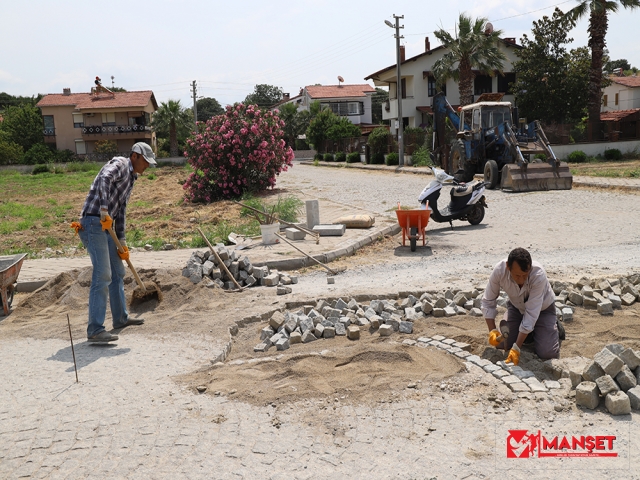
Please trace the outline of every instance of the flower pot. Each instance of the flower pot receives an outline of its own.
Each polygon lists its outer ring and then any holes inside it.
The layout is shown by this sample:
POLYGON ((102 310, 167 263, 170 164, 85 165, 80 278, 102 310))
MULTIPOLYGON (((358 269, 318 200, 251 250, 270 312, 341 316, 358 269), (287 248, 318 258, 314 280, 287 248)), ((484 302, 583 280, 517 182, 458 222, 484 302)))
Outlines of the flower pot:
POLYGON ((261 224, 260 226, 262 238, 262 242, 264 245, 268 245, 277 243, 278 239, 276 233, 279 232, 280 226, 279 222, 272 224, 261 224))

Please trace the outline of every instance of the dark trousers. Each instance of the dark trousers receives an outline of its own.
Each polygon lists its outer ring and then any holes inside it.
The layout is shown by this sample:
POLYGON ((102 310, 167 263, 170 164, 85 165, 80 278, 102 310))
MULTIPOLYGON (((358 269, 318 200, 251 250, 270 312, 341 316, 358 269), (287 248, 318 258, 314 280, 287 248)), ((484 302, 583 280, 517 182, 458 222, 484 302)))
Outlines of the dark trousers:
MULTIPOLYGON (((559 358, 560 345, 559 334, 557 326, 556 308, 554 304, 541 312, 535 324, 533 332, 533 343, 535 353, 542 359, 559 358)), ((507 312, 507 319, 500 322, 501 327, 506 324, 509 330, 509 333, 506 344, 506 350, 509 351, 517 339, 519 333, 519 329, 523 316, 518 309, 509 302, 507 312)))

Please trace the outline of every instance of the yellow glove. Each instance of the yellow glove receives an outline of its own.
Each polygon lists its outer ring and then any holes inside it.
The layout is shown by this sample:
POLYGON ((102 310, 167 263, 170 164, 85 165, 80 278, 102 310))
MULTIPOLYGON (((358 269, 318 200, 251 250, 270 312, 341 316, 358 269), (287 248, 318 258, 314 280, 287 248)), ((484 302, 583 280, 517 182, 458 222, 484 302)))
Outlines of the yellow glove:
POLYGON ((519 362, 520 356, 520 349, 517 344, 514 343, 505 362, 506 363, 511 363, 515 366, 517 366, 519 362))
POLYGON ((102 211, 101 212, 101 218, 100 222, 102 226, 102 230, 105 231, 111 229, 112 229, 113 220, 112 219, 106 212, 102 211))
POLYGON ((503 335, 502 334, 499 330, 495 329, 493 329, 489 334, 488 340, 490 345, 497 347, 504 339, 503 335))
POLYGON ((127 246, 126 245, 122 245, 123 252, 118 251, 118 254, 121 259, 122 260, 126 261, 129 260, 130 256, 130 253, 127 246))

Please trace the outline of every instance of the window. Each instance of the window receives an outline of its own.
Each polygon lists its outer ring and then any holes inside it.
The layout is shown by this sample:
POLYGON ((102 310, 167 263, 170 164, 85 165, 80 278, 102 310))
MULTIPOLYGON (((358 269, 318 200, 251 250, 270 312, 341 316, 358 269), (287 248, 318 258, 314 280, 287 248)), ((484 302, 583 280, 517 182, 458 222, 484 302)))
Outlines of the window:
POLYGON ((54 119, 53 115, 44 115, 43 117, 44 129, 44 135, 49 136, 55 135, 55 132, 54 119))
POLYGON ((72 116, 73 116, 73 120, 74 128, 80 128, 84 127, 83 114, 81 113, 73 113, 72 116))
POLYGON ((406 90, 407 92, 406 85, 406 79, 402 78, 404 79, 401 79, 401 94, 403 99, 407 98, 406 90))
POLYGON ((619 105, 619 93, 616 93, 615 96, 615 104, 616 106, 619 105))
POLYGON ((428 78, 428 96, 431 97, 435 96, 437 94, 436 85, 436 81, 434 77, 430 76, 428 78))
POLYGON ((115 113, 102 113, 102 125, 115 125, 115 113))
POLYGON ((488 75, 477 75, 474 80, 474 95, 480 95, 484 93, 492 93, 492 77, 488 75))
POLYGON ((364 106, 363 102, 331 102, 320 105, 322 109, 328 108, 332 110, 332 112, 339 116, 364 115, 364 106))
POLYGON ((86 145, 84 141, 82 140, 75 140, 76 152, 76 154, 81 155, 87 154, 86 153, 86 145))
POLYGON ((516 80, 516 76, 515 73, 506 73, 503 75, 498 75, 498 92, 501 93, 512 94, 512 84, 514 84, 516 80))
POLYGON ((606 106, 608 105, 608 97, 607 95, 603 95, 603 106, 607 107, 606 106))
POLYGON ((480 122, 481 118, 479 109, 475 109, 473 110, 472 129, 479 129, 480 127, 480 122))
POLYGON ((360 107, 361 103, 359 102, 349 102, 348 105, 348 115, 359 115, 361 114, 360 107))

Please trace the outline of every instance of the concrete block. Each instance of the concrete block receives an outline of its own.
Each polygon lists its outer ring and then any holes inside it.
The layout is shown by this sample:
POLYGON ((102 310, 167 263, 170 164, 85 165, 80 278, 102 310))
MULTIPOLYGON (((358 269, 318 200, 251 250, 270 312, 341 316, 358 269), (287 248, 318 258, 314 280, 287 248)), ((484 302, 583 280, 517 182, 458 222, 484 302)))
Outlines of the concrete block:
POLYGON ((560 389, 563 387, 562 386, 558 381, 554 380, 545 380, 542 382, 548 390, 556 389, 560 389))
POLYGON ((319 204, 318 200, 305 200, 306 220, 306 224, 308 229, 312 229, 320 223, 319 204))
POLYGON ((322 338, 323 336, 324 331, 325 327, 321 324, 320 323, 316 325, 315 328, 313 332, 317 339, 318 338, 322 338))
POLYGON ((462 306, 469 300, 464 294, 460 293, 459 293, 454 296, 453 301, 456 305, 461 306, 462 306))
POLYGON ((358 326, 354 325, 350 325, 347 329, 347 337, 351 340, 358 340, 360 337, 360 329, 358 326))
POLYGON ((347 227, 343 224, 333 224, 329 225, 317 225, 312 228, 313 231, 317 233, 321 236, 340 236, 344 235, 347 227))
POLYGON ((610 375, 605 375, 598 378, 595 382, 599 390, 601 396, 605 396, 611 392, 619 391, 620 389, 619 387, 610 375))
POLYGON ((284 286, 278 285, 277 288, 277 292, 276 290, 277 295, 284 295, 292 293, 292 291, 291 287, 284 286))
POLYGON ((370 324, 370 327, 374 329, 378 329, 383 322, 382 318, 380 316, 376 315, 375 315, 369 320, 370 324))
POLYGON ((469 352, 462 350, 458 351, 457 350, 454 354, 458 357, 462 359, 464 359, 471 355, 469 352))
POLYGON ((584 298, 585 297, 593 297, 593 288, 587 285, 586 285, 582 287, 581 292, 584 298))
POLYGON ((631 408, 635 410, 640 410, 640 386, 636 386, 626 392, 629 399, 631 408))
POLYGON ((447 339, 442 340, 442 343, 449 345, 453 345, 451 344, 455 343, 455 340, 450 338, 445 338, 447 339))
POLYGON ((570 307, 565 307, 561 309, 562 319, 563 322, 569 322, 573 321, 573 311, 570 307))
POLYGON ((397 320, 393 318, 391 318, 387 320, 386 319, 385 324, 390 325, 395 332, 399 331, 400 322, 397 320))
POLYGON ((301 331, 303 334, 307 331, 313 331, 315 325, 313 319, 310 318, 305 316, 299 320, 299 324, 301 331))
POLYGON ((280 276, 280 283, 285 286, 287 286, 291 284, 292 283, 291 278, 287 275, 283 274, 281 275, 280 276))
POLYGON ((505 370, 501 368, 492 372, 491 372, 493 376, 499 379, 510 375, 509 372, 505 371, 505 370))
POLYGON ((457 312, 455 308, 451 307, 445 307, 444 309, 445 317, 449 317, 456 316, 457 314, 457 312))
POLYGON ((571 291, 573 292, 570 292, 567 298, 570 302, 576 305, 582 305, 583 303, 583 295, 577 292, 571 291))
POLYGON ((399 322, 399 332, 402 333, 409 334, 413 333, 413 323, 409 321, 403 321, 399 322))
POLYGON ((447 338, 441 335, 435 335, 431 339, 439 342, 446 339, 447 338))
POLYGON ((512 369, 512 374, 516 376, 522 380, 530 378, 535 378, 535 374, 532 371, 524 370, 517 371, 512 369))
POLYGON ((634 296, 637 300, 640 295, 640 293, 637 288, 633 285, 629 283, 622 288, 622 293, 625 294, 629 294, 633 296, 634 296))
POLYGON ((475 317, 482 317, 483 315, 482 310, 479 308, 478 308, 475 307, 470 310, 469 315, 475 317))
POLYGON ((370 321, 363 317, 357 317, 355 322, 352 322, 352 323, 361 327, 368 328, 370 325, 370 321))
POLYGON ((597 311, 602 315, 613 315, 613 306, 612 302, 608 300, 605 300, 597 304, 597 311))
POLYGON ((346 334, 346 328, 344 324, 340 322, 337 322, 334 326, 336 336, 345 336, 346 334))
POLYGON ((533 377, 523 379, 524 383, 529 386, 530 390, 533 392, 545 392, 548 390, 538 379, 534 377, 533 377))
POLYGON ((261 330, 260 340, 263 341, 271 337, 275 334, 275 330, 270 326, 266 327, 261 330))
POLYGON ((380 336, 389 336, 393 333, 393 329, 391 325, 386 324, 379 326, 378 332, 380 336))
POLYGON ((462 349, 460 350, 470 351, 471 349, 471 345, 463 342, 454 342, 452 345, 455 347, 462 349))
POLYGON ((285 317, 283 313, 279 311, 276 311, 271 317, 269 321, 269 325, 275 330, 278 330, 285 322, 285 317))
POLYGON ((595 382, 597 378, 601 377, 605 375, 605 371, 601 368, 599 364, 594 361, 592 361, 585 367, 582 373, 584 380, 592 382, 595 382))
POLYGON ((640 358, 631 348, 627 348, 618 354, 618 356, 626 365, 630 370, 635 370, 640 364, 640 358))
POLYGON ((530 392, 531 390, 529 386, 522 382, 518 382, 514 383, 508 384, 508 387, 515 393, 519 393, 530 392))
POLYGON ((589 409, 594 409, 598 407, 600 399, 599 396, 599 390, 597 386, 594 382, 587 381, 583 382, 576 387, 576 403, 578 406, 582 406, 589 409))
POLYGON ((621 296, 621 301, 622 305, 627 306, 629 306, 636 302, 636 297, 628 293, 626 293, 621 296))
POLYGON ((583 306, 586 308, 597 308, 598 302, 595 298, 585 296, 583 299, 583 306))
POLYGON ((492 363, 489 363, 489 364, 482 367, 485 372, 491 373, 498 370, 503 370, 499 366, 492 363))
POLYGON ((433 303, 430 302, 426 300, 425 300, 421 302, 422 312, 425 315, 430 315, 433 311, 434 307, 433 303))
POLYGON ((424 317, 423 316, 422 313, 420 313, 416 312, 414 308, 406 308, 405 311, 405 317, 407 321, 412 322, 420 319, 424 317))
POLYGON ((575 284, 576 288, 581 289, 585 286, 589 286, 591 284, 591 280, 586 277, 583 277, 575 284))
POLYGON ((437 308, 437 307, 433 309, 433 313, 434 317, 445 317, 445 309, 443 308, 437 308))
POLYGON ((274 286, 278 285, 280 276, 279 273, 272 273, 262 278, 265 286, 274 286))
POLYGON ((292 331, 290 335, 289 340, 290 344, 293 344, 302 343, 302 334, 298 331, 292 331))
POLYGON ((308 331, 304 331, 302 335, 302 342, 304 343, 308 343, 317 340, 317 337, 313 334, 311 330, 306 330, 308 331))
POLYGON ((625 347, 621 344, 616 343, 612 344, 609 344, 605 346, 605 347, 615 355, 618 355, 622 353, 625 349, 625 347))
POLYGON ((614 378, 622 369, 624 363, 618 356, 613 354, 609 349, 605 348, 594 356, 594 360, 604 371, 604 372, 614 378))
POLYGON ((612 293, 609 293, 607 297, 609 301, 611 301, 612 304, 614 309, 620 309, 622 306, 621 297, 612 293))
POLYGON ((613 415, 625 415, 630 413, 631 409, 630 400, 626 393, 618 391, 607 394, 605 401, 605 406, 609 412, 613 415))
POLYGON ((444 298, 439 296, 433 305, 434 307, 434 309, 439 308, 443 308, 447 306, 448 305, 448 301, 444 298))
POLYGON ((637 386, 637 380, 635 376, 632 372, 627 365, 624 365, 621 371, 616 375, 615 380, 619 386, 621 390, 625 392, 634 387, 637 386))
POLYGON ((290 227, 285 229, 285 235, 287 239, 292 240, 304 240, 306 236, 305 232, 297 229, 297 228, 290 227))
POLYGON ((336 335, 336 331, 335 327, 326 327, 324 328, 323 337, 326 338, 334 338, 336 335))
POLYGON ((271 344, 264 343, 264 342, 259 344, 254 347, 254 352, 266 352, 270 348, 271 344))
POLYGON ((280 338, 275 344, 277 350, 280 351, 286 350, 290 348, 290 343, 288 338, 280 338))

